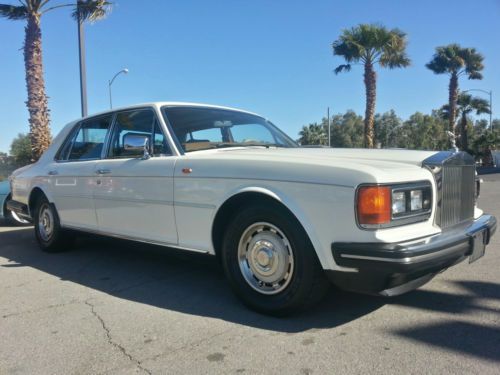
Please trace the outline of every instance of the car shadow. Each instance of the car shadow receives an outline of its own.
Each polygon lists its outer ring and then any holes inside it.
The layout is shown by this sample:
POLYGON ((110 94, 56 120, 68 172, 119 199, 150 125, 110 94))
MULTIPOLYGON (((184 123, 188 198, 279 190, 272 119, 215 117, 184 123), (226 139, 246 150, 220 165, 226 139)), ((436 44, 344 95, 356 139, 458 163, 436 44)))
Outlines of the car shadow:
POLYGON ((485 304, 480 302, 484 299, 500 301, 500 284, 467 281, 453 282, 462 289, 465 293, 451 293, 422 289, 391 299, 339 292, 333 288, 322 302, 311 310, 291 317, 279 319, 258 314, 244 307, 232 293, 215 258, 144 244, 86 235, 79 238, 75 247, 66 253, 48 254, 40 251, 35 241, 32 227, 0 232, 0 256, 10 261, 0 266, 5 268, 20 267, 31 267, 58 277, 116 297, 182 313, 214 318, 247 326, 279 332, 294 333, 317 329, 327 329, 341 326, 371 313, 385 305, 399 305, 411 308, 448 314, 449 318, 416 327, 406 327, 391 331, 393 335, 417 342, 500 362, 500 329, 496 326, 459 321, 455 318, 476 314, 490 314, 498 321, 500 310, 495 303, 485 304))
POLYGON ((496 362, 500 362, 500 328, 498 324, 500 320, 500 284, 478 281, 453 281, 454 286, 460 287, 465 293, 450 293, 427 290, 420 290, 388 300, 388 304, 399 305, 427 311, 439 312, 448 314, 449 318, 427 324, 393 330, 391 334, 413 341, 496 362), (462 320, 467 317, 481 317, 481 323, 462 320))
POLYGON ((87 235, 79 236, 76 245, 70 251, 56 254, 49 254, 41 252, 36 244, 32 227, 0 232, 0 256, 10 261, 0 266, 5 268, 18 267, 31 267, 58 277, 62 280, 71 281, 116 297, 188 314, 215 318, 239 324, 278 332, 293 333, 316 329, 337 327, 371 313, 385 304, 386 299, 382 298, 345 293, 332 289, 323 301, 312 309, 288 318, 274 318, 256 313, 243 306, 231 291, 220 266, 215 257, 184 252, 172 249, 132 242, 87 235))

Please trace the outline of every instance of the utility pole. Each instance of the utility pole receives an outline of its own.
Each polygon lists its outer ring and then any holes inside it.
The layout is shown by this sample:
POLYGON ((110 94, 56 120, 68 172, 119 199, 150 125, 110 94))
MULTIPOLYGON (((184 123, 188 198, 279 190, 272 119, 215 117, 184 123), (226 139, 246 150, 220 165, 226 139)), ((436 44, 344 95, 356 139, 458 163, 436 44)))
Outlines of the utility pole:
MULTIPOLYGON (((78 18, 77 22, 78 26, 78 32, 79 54, 79 59, 80 81, 81 105, 81 111, 82 117, 87 117, 87 98, 86 75, 85 55, 84 32, 84 27, 83 22, 80 18, 78 11, 78 18)), ((78 0, 77 7, 80 5, 81 0, 78 0)))
POLYGON ((331 134, 330 117, 330 109, 331 108, 327 107, 327 115, 328 133, 328 147, 331 147, 331 134))
POLYGON ((490 107, 490 115, 489 113, 490 121, 490 130, 493 134, 493 130, 492 115, 492 90, 489 91, 490 107))

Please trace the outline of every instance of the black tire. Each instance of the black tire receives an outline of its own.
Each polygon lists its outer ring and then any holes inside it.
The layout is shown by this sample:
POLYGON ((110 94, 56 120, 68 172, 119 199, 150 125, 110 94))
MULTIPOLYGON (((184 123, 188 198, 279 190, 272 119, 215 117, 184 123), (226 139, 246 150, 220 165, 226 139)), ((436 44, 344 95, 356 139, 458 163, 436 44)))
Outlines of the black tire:
POLYGON ((42 197, 37 200, 35 207, 33 219, 35 228, 35 233, 38 244, 43 251, 52 253, 66 251, 70 249, 74 241, 74 234, 61 228, 59 217, 54 205, 49 202, 46 197, 42 197))
POLYGON ((26 220, 19 217, 18 215, 7 209, 6 204, 11 198, 11 197, 10 193, 6 198, 4 202, 3 208, 3 215, 5 220, 8 225, 13 226, 23 226, 30 225, 29 221, 26 220))
POLYGON ((310 307, 319 301, 326 293, 330 284, 326 278, 313 247, 306 233, 294 216, 278 204, 272 202, 268 203, 259 203, 241 210, 230 222, 224 236, 221 255, 222 263, 226 276, 233 290, 246 306, 261 313, 277 316, 284 316, 310 307), (277 259, 284 259, 268 254, 275 254, 279 246, 273 246, 274 238, 282 242, 285 252, 292 261, 287 263, 289 278, 283 277, 280 282, 273 281, 266 283, 256 277, 259 273, 253 272, 258 266, 261 270, 269 266, 269 260, 272 259, 271 267, 277 259), (271 246, 258 244, 266 243, 267 239, 257 241, 258 236, 264 237, 270 234, 271 246), (264 258, 260 257, 259 252, 265 252, 264 258), (271 224, 267 229, 264 223, 271 224), (263 259, 262 265, 258 259, 263 259), (268 248, 275 249, 270 252, 268 248), (254 266, 252 270, 250 263, 254 266))

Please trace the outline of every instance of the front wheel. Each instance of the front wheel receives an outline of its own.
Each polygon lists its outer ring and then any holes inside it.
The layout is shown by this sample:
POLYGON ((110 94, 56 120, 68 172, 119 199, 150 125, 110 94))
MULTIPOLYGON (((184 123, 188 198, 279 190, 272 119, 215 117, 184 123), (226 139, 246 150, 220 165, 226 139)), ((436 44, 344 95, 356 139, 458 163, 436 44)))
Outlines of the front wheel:
POLYGON ((222 259, 225 272, 233 289, 246 305, 255 310, 263 313, 282 316, 308 307, 318 301, 325 293, 329 285, 321 268, 314 249, 302 227, 292 215, 277 204, 260 204, 244 209, 234 217, 227 229, 222 248, 222 259))
POLYGON ((59 218, 55 208, 44 196, 38 200, 35 208, 34 221, 36 239, 41 249, 47 252, 59 252, 67 250, 70 248, 73 242, 73 236, 67 231, 61 228, 59 218))

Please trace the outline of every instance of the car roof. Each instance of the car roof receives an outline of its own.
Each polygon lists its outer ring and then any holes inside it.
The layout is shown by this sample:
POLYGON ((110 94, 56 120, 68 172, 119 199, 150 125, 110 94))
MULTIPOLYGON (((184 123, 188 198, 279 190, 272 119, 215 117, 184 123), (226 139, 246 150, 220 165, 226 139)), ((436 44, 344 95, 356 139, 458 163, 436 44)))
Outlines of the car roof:
POLYGON ((79 119, 72 121, 79 121, 83 119, 89 118, 119 111, 137 108, 150 107, 155 107, 159 108, 165 106, 181 106, 190 107, 207 108, 228 110, 241 112, 257 116, 262 117, 261 115, 251 112, 235 108, 208 104, 187 102, 161 101, 159 102, 149 102, 143 103, 120 107, 115 108, 95 113, 79 119))

